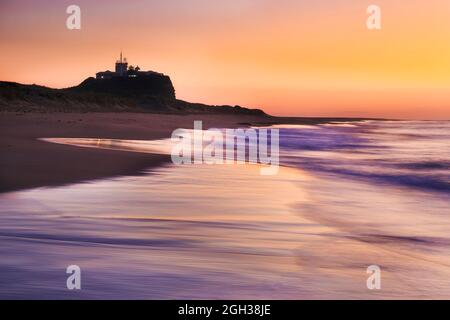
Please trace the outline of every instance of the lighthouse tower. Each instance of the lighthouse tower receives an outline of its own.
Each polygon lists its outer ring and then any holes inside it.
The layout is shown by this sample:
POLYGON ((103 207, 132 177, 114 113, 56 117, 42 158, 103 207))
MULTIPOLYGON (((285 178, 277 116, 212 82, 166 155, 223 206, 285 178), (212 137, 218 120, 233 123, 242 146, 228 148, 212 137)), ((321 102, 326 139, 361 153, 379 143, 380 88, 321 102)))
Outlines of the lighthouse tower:
POLYGON ((123 58, 122 53, 122 51, 121 50, 120 56, 120 60, 117 60, 115 66, 115 72, 120 76, 126 76, 128 65, 126 58, 123 58))

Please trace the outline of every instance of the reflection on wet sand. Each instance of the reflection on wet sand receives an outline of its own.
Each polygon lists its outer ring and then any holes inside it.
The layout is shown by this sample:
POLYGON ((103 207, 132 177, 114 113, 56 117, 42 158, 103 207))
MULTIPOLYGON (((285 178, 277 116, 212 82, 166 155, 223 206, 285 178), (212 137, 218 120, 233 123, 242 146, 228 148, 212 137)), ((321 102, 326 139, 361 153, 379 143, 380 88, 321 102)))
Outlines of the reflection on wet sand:
POLYGON ((446 246, 410 243, 406 240, 386 237, 392 227, 406 238, 408 227, 399 230, 388 217, 382 218, 383 223, 373 216, 356 219, 358 210, 336 211, 332 215, 320 209, 321 196, 331 196, 325 189, 312 195, 307 190, 311 184, 324 185, 326 182, 295 169, 282 168, 278 176, 259 176, 257 165, 205 166, 165 167, 143 177, 127 177, 57 188, 45 188, 2 195, 0 236, 2 240, 0 270, 2 286, 1 297, 58 298, 277 298, 295 299, 316 298, 377 298, 448 297, 449 269, 443 255, 449 253, 446 246), (65 266, 78 264, 83 270, 83 289, 77 294, 65 290, 65 266), (372 264, 379 264, 383 269, 382 291, 369 291, 366 287, 366 267, 372 264))
MULTIPOLYGON (((414 132, 428 132, 415 123, 413 129, 405 130, 398 123, 380 126, 369 122, 361 125, 318 128, 291 128, 283 134, 282 157, 291 167, 281 167, 277 176, 260 176, 258 164, 236 165, 168 165, 138 177, 124 177, 54 188, 43 188, 0 195, 0 276, 1 298, 57 298, 254 299, 309 299, 450 298, 450 220, 446 180, 448 171, 439 166, 427 167, 418 172, 408 165, 425 161, 444 163, 449 160, 438 153, 416 151, 429 149, 424 145, 409 139, 398 144, 396 137, 414 132), (82 268, 82 291, 67 291, 65 268, 72 263, 82 268), (382 270, 381 290, 368 290, 366 267, 377 264, 382 270)), ((83 139, 51 141, 144 152, 167 151, 167 141, 134 141, 83 139)), ((431 144, 445 149, 445 129, 440 128, 431 144)), ((421 141, 431 138, 421 135, 421 141)))
POLYGON ((88 138, 41 138, 40 140, 53 143, 64 144, 82 147, 86 147, 95 148, 117 150, 147 153, 170 154, 171 148, 170 139, 160 140, 132 140, 110 139, 88 138))

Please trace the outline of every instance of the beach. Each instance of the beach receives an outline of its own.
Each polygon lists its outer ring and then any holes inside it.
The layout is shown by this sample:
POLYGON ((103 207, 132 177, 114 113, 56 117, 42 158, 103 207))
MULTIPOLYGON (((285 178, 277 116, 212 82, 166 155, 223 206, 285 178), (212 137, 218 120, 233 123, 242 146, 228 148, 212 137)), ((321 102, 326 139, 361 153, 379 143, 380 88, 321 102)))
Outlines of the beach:
POLYGON ((297 123, 312 124, 351 119, 327 118, 308 118, 266 117, 237 114, 186 114, 182 115, 141 113, 57 113, 26 113, 0 112, 0 147, 6 156, 0 157, 0 192, 36 187, 60 185, 93 179, 131 174, 139 174, 145 169, 156 166, 171 160, 167 155, 145 154, 110 150, 82 149, 77 147, 52 144, 37 140, 41 138, 71 138, 75 137, 86 138, 123 139, 145 140, 169 138, 174 130, 178 128, 192 129, 195 120, 202 120, 204 128, 226 128, 246 127, 252 124, 285 123, 297 123))
POLYGON ((106 177, 141 173, 144 169, 157 166, 169 160, 168 156, 95 149, 88 150, 70 146, 57 145, 37 140, 40 138, 53 137, 87 137, 121 139, 136 139, 140 140, 168 138, 176 128, 192 128, 194 120, 203 120, 205 127, 237 127, 240 123, 257 122, 265 119, 242 115, 171 115, 140 113, 17 113, 1 112, 0 117, 0 146, 3 155, 0 159, 0 192, 52 185, 58 185, 106 177))
POLYGON ((260 117, 236 115, 176 115, 115 113, 75 113, 21 114, 2 113, 0 117, 2 150, 1 166, 0 253, 3 258, 0 264, 0 297, 7 299, 396 299, 448 298, 450 270, 448 199, 449 181, 446 153, 449 134, 448 122, 395 121, 260 117), (210 165, 205 164, 175 165, 170 160, 170 136, 173 129, 181 128, 192 129, 194 120, 203 120, 203 129, 249 127, 258 130, 266 125, 280 130, 280 168, 275 175, 260 175, 260 164, 210 165), (78 264, 83 272, 83 289, 78 292, 68 291, 65 286, 65 267, 78 264), (369 290, 366 283, 370 266, 380 267, 382 273, 381 290, 369 290), (154 145, 166 151, 151 150, 154 145), (92 144, 92 138, 103 142, 92 144))
MULTIPOLYGON (((226 165, 175 165, 168 161, 151 166, 136 173, 111 176, 58 186, 45 186, 1 194, 0 255, 1 297, 8 299, 334 299, 411 299, 449 298, 450 252, 449 251, 448 180, 447 159, 442 158, 448 136, 448 122, 377 121, 280 126, 280 171, 275 175, 261 176, 258 164, 226 165), (70 265, 80 266, 82 273, 82 290, 67 291, 65 268, 70 265), (369 266, 378 266, 381 271, 381 289, 370 290, 367 285, 369 266)), ((152 153, 115 151, 102 148, 71 146, 84 141, 72 131, 70 138, 44 143, 60 148, 72 148, 82 152, 138 154, 144 157, 152 153)), ((116 137, 114 145, 133 146, 125 142, 138 137, 129 131, 129 140, 116 137)), ((141 141, 150 145, 167 143, 167 136, 161 135, 162 139, 141 141)), ((113 123, 119 119, 102 116, 113 123)), ((94 131, 84 134, 91 139, 94 131)))
MULTIPOLYGON (((2 49, 0 83, 0 300, 165 300, 150 303, 149 312, 181 317, 276 317, 303 312, 303 300, 450 300, 450 45, 448 41, 450 1, 434 0, 405 6, 401 1, 382 0, 373 5, 356 1, 108 1, 108 5, 98 1, 65 2, 61 1, 0 1, 2 49)), ((348 312, 346 303, 335 306, 348 312)))

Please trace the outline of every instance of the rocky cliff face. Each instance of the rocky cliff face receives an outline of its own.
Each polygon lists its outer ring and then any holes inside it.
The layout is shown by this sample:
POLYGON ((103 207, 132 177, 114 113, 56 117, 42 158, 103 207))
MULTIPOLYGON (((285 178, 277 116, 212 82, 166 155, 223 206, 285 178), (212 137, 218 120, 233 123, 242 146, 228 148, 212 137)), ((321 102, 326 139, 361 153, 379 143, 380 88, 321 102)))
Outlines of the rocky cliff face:
POLYGON ((175 99, 175 91, 170 77, 159 73, 146 75, 133 78, 131 77, 117 77, 109 79, 101 79, 89 78, 85 80, 78 86, 65 89, 66 90, 74 92, 91 92, 109 94, 122 97, 154 97, 170 99, 175 99))

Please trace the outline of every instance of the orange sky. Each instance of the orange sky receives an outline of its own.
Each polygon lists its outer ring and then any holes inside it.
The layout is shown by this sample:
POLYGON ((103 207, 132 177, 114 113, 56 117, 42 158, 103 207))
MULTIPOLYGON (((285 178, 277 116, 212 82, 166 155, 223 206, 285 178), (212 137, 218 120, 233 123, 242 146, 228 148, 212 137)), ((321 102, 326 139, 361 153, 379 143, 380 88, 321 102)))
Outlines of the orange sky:
POLYGON ((35 83, 58 88, 75 85, 99 70, 114 69, 114 62, 122 47, 131 64, 170 75, 180 99, 213 104, 239 104, 245 106, 262 108, 271 114, 317 116, 362 116, 431 119, 450 119, 450 0, 381 0, 373 1, 351 0, 319 0, 313 1, 291 0, 231 0, 224 2, 205 0, 180 0, 100 1, 0 0, 0 79, 25 83, 35 83), (382 31, 371 31, 366 28, 366 9, 369 4, 378 4, 382 10, 382 31), (82 12, 82 29, 78 31, 66 30, 66 7, 71 4, 80 5, 82 12))

